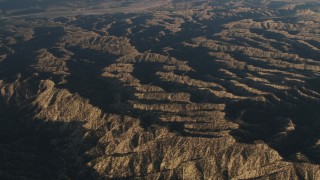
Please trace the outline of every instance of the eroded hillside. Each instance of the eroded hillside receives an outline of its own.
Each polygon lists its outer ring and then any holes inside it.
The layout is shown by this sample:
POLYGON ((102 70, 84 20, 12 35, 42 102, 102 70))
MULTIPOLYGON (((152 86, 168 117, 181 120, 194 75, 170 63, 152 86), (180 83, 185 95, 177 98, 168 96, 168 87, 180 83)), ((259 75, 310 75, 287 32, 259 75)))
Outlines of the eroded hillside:
POLYGON ((267 1, 170 1, 160 8, 142 13, 126 13, 48 18, 19 18, 2 20, 0 28, 0 133, 0 175, 9 179, 43 179, 49 176, 56 179, 210 179, 320 179, 320 84, 320 4, 315 1, 267 1))

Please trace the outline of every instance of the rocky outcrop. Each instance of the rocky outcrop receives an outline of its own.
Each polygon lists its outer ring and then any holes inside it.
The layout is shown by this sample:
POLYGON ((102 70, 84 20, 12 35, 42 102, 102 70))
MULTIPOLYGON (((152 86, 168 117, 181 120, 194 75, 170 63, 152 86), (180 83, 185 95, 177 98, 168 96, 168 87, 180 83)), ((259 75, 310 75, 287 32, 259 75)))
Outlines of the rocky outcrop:
POLYGON ((0 177, 7 179, 45 179, 49 176, 55 179, 320 179, 319 110, 320 105, 319 68, 319 3, 285 1, 229 1, 225 2, 197 1, 170 1, 161 8, 143 13, 76 16, 61 18, 4 20, 0 32, 0 124, 0 163, 0 177))

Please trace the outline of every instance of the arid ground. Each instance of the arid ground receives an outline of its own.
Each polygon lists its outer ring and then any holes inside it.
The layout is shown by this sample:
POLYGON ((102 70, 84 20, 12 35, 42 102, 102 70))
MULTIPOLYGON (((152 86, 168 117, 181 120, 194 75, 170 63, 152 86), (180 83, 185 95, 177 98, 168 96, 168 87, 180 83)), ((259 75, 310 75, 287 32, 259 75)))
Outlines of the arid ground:
POLYGON ((0 179, 320 179, 320 5, 319 1, 253 0, 170 0, 166 1, 140 0, 115 1, 107 0, 85 1, 38 1, 0 0, 0 179))

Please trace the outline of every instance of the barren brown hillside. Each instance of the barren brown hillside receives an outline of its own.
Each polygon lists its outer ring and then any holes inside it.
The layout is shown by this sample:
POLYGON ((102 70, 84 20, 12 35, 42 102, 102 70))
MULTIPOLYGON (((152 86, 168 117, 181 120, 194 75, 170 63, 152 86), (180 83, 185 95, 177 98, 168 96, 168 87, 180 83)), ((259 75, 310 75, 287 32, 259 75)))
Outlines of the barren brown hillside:
POLYGON ((0 1, 0 59, 0 179, 320 179, 320 3, 316 1, 231 0, 225 1, 174 1, 118 1, 104 1, 90 2, 86 9, 80 4, 61 9, 65 4, 52 5, 44 4, 37 6, 42 12, 26 11, 34 8, 26 5, 18 10, 13 9, 4 1, 0 1))

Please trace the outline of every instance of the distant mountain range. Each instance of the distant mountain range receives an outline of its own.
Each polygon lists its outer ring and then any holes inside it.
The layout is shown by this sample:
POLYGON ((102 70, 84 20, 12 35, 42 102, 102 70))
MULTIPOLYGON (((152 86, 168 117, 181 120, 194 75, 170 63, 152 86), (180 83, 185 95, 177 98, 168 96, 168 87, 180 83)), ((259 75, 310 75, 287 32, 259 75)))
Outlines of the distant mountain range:
POLYGON ((26 16, 39 17, 77 15, 79 15, 83 13, 88 14, 97 14, 112 13, 116 11, 122 12, 124 10, 119 10, 119 8, 127 7, 126 11, 129 12, 133 8, 134 10, 137 6, 139 10, 146 8, 154 7, 160 4, 165 4, 169 1, 142 0, 0 0, 0 17, 17 17, 26 16), (36 16, 40 14, 40 16, 36 16))

